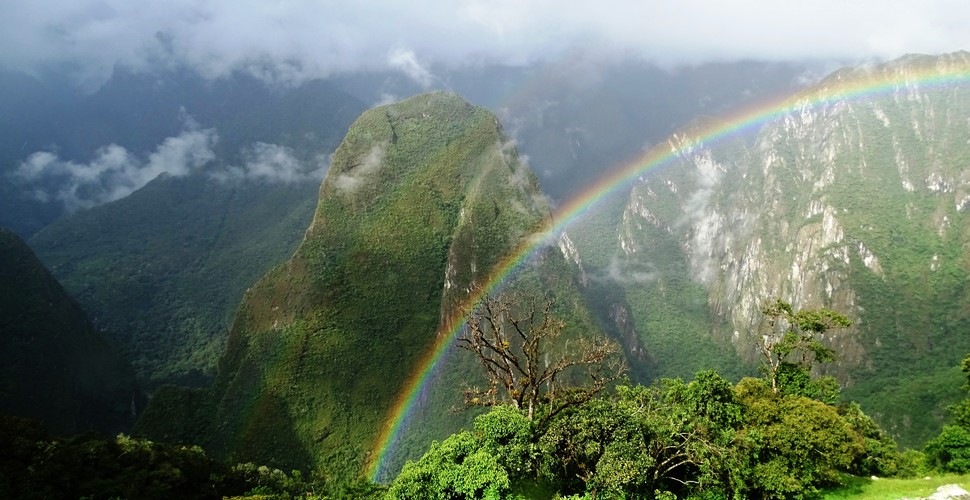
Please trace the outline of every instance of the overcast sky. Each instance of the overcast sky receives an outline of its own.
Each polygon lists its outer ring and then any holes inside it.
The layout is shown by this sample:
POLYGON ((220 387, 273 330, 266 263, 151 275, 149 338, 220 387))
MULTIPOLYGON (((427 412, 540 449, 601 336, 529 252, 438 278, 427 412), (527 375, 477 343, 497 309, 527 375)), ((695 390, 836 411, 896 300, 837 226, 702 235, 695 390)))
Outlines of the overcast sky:
POLYGON ((175 61, 187 62, 211 77, 241 68, 265 72, 283 80, 365 68, 374 69, 399 68, 420 80, 429 65, 498 62, 519 64, 551 56, 579 46, 603 55, 636 56, 668 65, 744 58, 850 60, 869 58, 887 59, 911 52, 938 53, 970 48, 970 7, 965 0, 455 0, 372 1, 274 0, 0 0, 0 66, 31 71, 56 63, 71 62, 79 75, 92 81, 106 78, 116 61, 135 66, 175 61))

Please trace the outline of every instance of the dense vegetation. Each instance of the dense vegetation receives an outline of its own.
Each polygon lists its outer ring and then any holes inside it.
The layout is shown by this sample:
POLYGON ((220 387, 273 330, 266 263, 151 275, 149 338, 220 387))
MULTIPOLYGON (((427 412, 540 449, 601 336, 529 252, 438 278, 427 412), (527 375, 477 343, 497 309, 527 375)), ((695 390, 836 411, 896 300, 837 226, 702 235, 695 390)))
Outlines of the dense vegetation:
POLYGON ((91 433, 65 437, 52 437, 39 423, 19 417, 0 416, 0 489, 5 497, 23 499, 81 498, 100 499, 118 498, 159 499, 223 499, 228 497, 257 498, 326 498, 332 495, 351 498, 359 498, 379 489, 365 484, 337 487, 304 476, 297 471, 287 474, 282 471, 249 463, 230 465, 208 458, 200 447, 161 444, 120 434, 114 439, 91 433))
POLYGON ((839 472, 885 476, 908 472, 891 439, 854 406, 836 407, 798 395, 775 395, 764 380, 744 379, 735 387, 714 372, 702 372, 690 383, 668 378, 649 387, 620 385, 612 395, 575 406, 541 426, 507 405, 477 418, 474 428, 434 444, 420 461, 408 463, 389 489, 390 498, 495 498, 519 495, 524 498, 551 498, 553 494, 611 498, 803 498, 815 496, 821 488, 839 484, 839 472))
MULTIPOLYGON (((167 389, 157 393, 135 431, 152 438, 202 443, 218 457, 288 468, 305 468, 346 480, 360 473, 396 398, 422 356, 437 342, 460 304, 473 289, 486 283, 500 260, 542 225, 548 213, 530 171, 520 162, 493 115, 452 94, 431 93, 367 111, 351 127, 334 157, 322 189, 316 215, 293 259, 269 272, 247 293, 237 313, 214 385, 208 390, 167 389)), ((541 287, 559 293, 563 309, 573 309, 570 321, 586 312, 561 256, 552 251, 540 254, 534 279, 542 282, 541 287)), ((460 428, 473 414, 454 415, 440 410, 461 403, 452 392, 432 390, 428 431, 441 438, 460 428)), ((465 372, 456 365, 442 370, 442 380, 451 380, 465 372)), ((588 326, 589 318, 573 323, 588 326)))
POLYGON ((60 433, 78 432, 93 429, 115 433, 130 428, 138 411, 144 404, 131 367, 118 347, 93 326, 81 308, 42 265, 24 242, 11 231, 0 228, 0 412, 27 416, 41 421, 51 429, 60 433))
POLYGON ((118 342, 124 346, 147 389, 164 382, 199 386, 211 379, 216 361, 225 348, 225 332, 244 292, 270 266, 290 256, 309 222, 317 188, 314 184, 268 186, 247 182, 229 186, 200 174, 181 178, 163 176, 122 200, 74 214, 47 227, 29 241, 68 289, 97 320, 100 326, 116 333, 118 342))
POLYGON ((791 98, 774 115, 758 115, 749 134, 709 134, 734 124, 699 123, 674 135, 644 158, 657 158, 677 149, 679 153, 657 165, 608 205, 591 210, 568 230, 591 277, 591 301, 605 314, 621 309, 642 350, 644 381, 660 377, 688 377, 696 371, 713 367, 730 379, 755 373, 757 306, 766 297, 779 296, 793 302, 842 310, 855 326, 825 340, 840 356, 827 370, 843 384, 846 395, 859 403, 903 445, 918 446, 939 432, 949 404, 960 399, 955 366, 970 347, 970 301, 970 227, 967 164, 970 153, 965 117, 970 111, 970 92, 964 83, 936 85, 967 72, 970 54, 964 52, 938 56, 912 56, 874 67, 842 70, 791 98))
MULTIPOLYGON (((932 465, 944 471, 964 474, 970 472, 970 394, 963 401, 950 407, 949 411, 952 418, 952 424, 944 426, 940 434, 935 438, 928 442, 925 449, 928 459, 932 465)), ((963 372, 967 374, 968 383, 964 385, 964 389, 970 391, 970 354, 963 359, 962 366, 963 372)))
MULTIPOLYGON (((22 418, 3 417, 0 427, 0 489, 21 498, 79 497, 198 498, 382 498, 393 499, 476 498, 539 498, 776 499, 818 498, 832 489, 838 498, 848 498, 870 477, 914 477, 931 471, 966 473, 970 468, 970 439, 966 439, 970 397, 952 409, 954 423, 926 446, 926 459, 917 451, 900 452, 888 434, 854 404, 832 404, 833 394, 816 390, 826 379, 812 376, 813 364, 828 362, 822 345, 812 342, 829 329, 843 325, 845 317, 828 310, 796 310, 781 300, 765 305, 764 312, 780 324, 771 352, 764 360, 764 378, 745 378, 734 385, 714 371, 698 372, 693 380, 663 379, 645 387, 625 381, 591 399, 585 391, 596 379, 561 377, 561 390, 535 393, 536 405, 516 404, 517 389, 500 395, 490 411, 475 418, 473 426, 432 445, 419 460, 409 462, 386 488, 349 477, 340 478, 320 469, 311 473, 289 472, 248 463, 231 466, 208 458, 199 447, 164 445, 120 435, 111 439, 90 434, 64 438, 53 438, 38 425, 22 418)), ((528 359, 530 329, 549 327, 553 309, 544 308, 519 325, 510 310, 497 313, 493 326, 504 320, 523 332, 523 342, 495 346, 512 359, 528 359)), ((538 357, 556 351, 556 337, 541 336, 553 342, 539 344, 538 357)), ((970 354, 964 359, 963 370, 970 375, 970 354)), ((489 362, 475 355, 484 368, 489 362)))
POLYGON ((326 159, 365 104, 318 80, 287 90, 272 91, 265 83, 243 75, 212 83, 188 72, 133 74, 120 70, 102 89, 76 103, 79 109, 64 109, 58 125, 26 135, 16 146, 58 144, 58 154, 81 161, 98 148, 112 143, 125 147, 131 154, 146 157, 165 139, 187 129, 211 129, 213 160, 184 176, 162 175, 127 197, 52 221, 28 240, 40 258, 92 318, 96 325, 114 335, 127 353, 144 388, 151 390, 163 382, 197 386, 209 383, 225 346, 226 333, 245 290, 270 268, 292 256, 312 217, 326 159), (300 167, 296 172, 275 172, 281 165, 268 165, 265 177, 218 179, 215 175, 260 159, 257 145, 270 143, 300 167))
MULTIPOLYGON (((952 363, 967 348, 968 302, 964 183, 937 148, 952 145, 953 164, 967 158, 961 132, 938 120, 970 102, 956 90, 895 104, 863 102, 852 131, 839 136, 840 110, 806 136, 785 122, 766 125, 756 149, 742 140, 720 142, 713 154, 734 166, 773 164, 778 172, 748 170, 713 189, 686 167, 633 189, 636 198, 598 206, 573 234, 586 268, 574 268, 553 248, 537 251, 507 289, 549 294, 563 320, 552 328, 575 348, 603 329, 624 345, 633 378, 607 390, 617 373, 589 372, 596 390, 564 389, 549 369, 559 359, 547 352, 523 365, 506 356, 519 347, 508 336, 492 338, 475 354, 509 368, 480 387, 469 381, 474 358, 447 359, 415 405, 415 424, 399 437, 394 458, 383 470, 390 498, 520 497, 809 498, 854 476, 913 475, 927 466, 958 473, 970 470, 970 399, 950 408, 954 421, 937 434, 945 413, 940 402, 958 395, 952 363), (851 304, 848 317, 824 309, 797 311, 782 300, 765 306, 763 328, 739 326, 731 315, 755 294, 713 279, 739 263, 762 268, 740 281, 814 268, 824 280, 801 275, 770 290, 851 304), (723 239, 723 263, 695 248, 684 209, 715 206, 712 217, 687 215, 712 226, 748 219, 745 237, 761 233, 756 252, 740 254, 723 239), (849 170, 840 182, 818 181, 809 174, 819 156, 849 170), (769 177, 779 175, 801 189, 781 201, 768 199, 769 177), (774 208, 771 221, 731 206, 740 200, 774 208), (891 436, 912 447, 931 437, 924 452, 899 453, 891 436), (456 414, 443 411, 460 401, 458 387, 474 409, 456 414), (843 404, 835 377, 842 377, 849 400, 868 398, 863 405, 843 404), (902 169, 903 165, 933 165, 919 180, 902 169), (848 336, 828 331, 849 326, 849 317, 859 320, 848 336), (617 216, 622 252, 600 251, 617 240, 617 216), (760 355, 764 379, 741 378, 753 374, 760 355), (867 169, 893 162, 898 171, 867 169), (793 253, 801 260, 768 260, 793 253), (840 235, 819 243, 819 233, 840 235)), ((242 183, 226 185, 203 176, 157 179, 128 198, 66 219, 34 236, 105 326, 110 325, 140 353, 136 366, 153 384, 166 381, 200 385, 223 348, 219 332, 243 288, 305 236, 291 260, 271 270, 247 292, 237 313, 214 385, 207 388, 161 386, 135 432, 158 441, 200 444, 217 459, 304 471, 288 475, 250 465, 231 467, 204 457, 198 449, 159 445, 133 438, 51 438, 16 422, 8 424, 31 438, 12 442, 13 463, 34 473, 6 475, 11 491, 32 491, 53 476, 81 477, 52 487, 49 495, 125 495, 256 494, 293 496, 312 488, 317 494, 376 495, 379 489, 358 482, 410 376, 453 326, 458 309, 549 216, 534 177, 520 161, 494 116, 450 94, 436 93, 373 109, 360 117, 336 152, 311 226, 304 232, 312 185, 267 191, 242 183), (86 470, 76 456, 91 458, 105 476, 86 470), (286 222, 259 230, 258 222, 276 217, 286 222)), ((92 369, 68 372, 83 387, 96 385, 127 397, 108 402, 122 420, 133 415, 129 373, 104 383, 92 369)), ((2 297, 14 320, 70 300, 44 295, 19 305, 16 289, 2 297)), ((35 337, 15 334, 6 370, 22 369, 35 337)), ((72 413, 58 413, 74 422, 60 431, 91 427, 72 413)), ((121 367, 114 356, 90 354, 102 366, 121 367)), ((685 165, 713 159, 700 153, 678 159, 685 165)), ((97 338, 74 350, 101 349, 97 338)), ((607 342, 599 352, 605 358, 618 350, 607 342)), ((15 394, 8 401, 29 402, 32 398, 15 394)), ((55 389, 51 401, 68 401, 55 389)), ((48 385, 45 374, 28 378, 48 385)), ((49 366, 75 366, 58 359, 49 366)))
MULTIPOLYGON (((833 405, 836 396, 827 378, 812 378, 813 365, 830 361, 830 353, 817 340, 829 329, 847 325, 846 317, 826 309, 797 311, 782 300, 764 306, 764 314, 775 330, 765 334, 764 379, 744 378, 735 387, 714 371, 699 372, 692 382, 666 378, 648 386, 622 384, 606 397, 580 399, 573 404, 556 404, 556 400, 569 401, 570 393, 545 393, 535 415, 510 396, 510 402, 476 418, 474 427, 433 445, 420 460, 408 463, 390 486, 388 498, 547 498, 576 495, 592 498, 812 498, 823 488, 840 484, 840 474, 891 476, 916 474, 918 465, 900 455, 893 440, 855 405, 833 405)), ((503 347, 511 361, 528 358, 528 350, 518 354, 503 347)), ((573 394, 584 394, 581 384, 573 394)), ((515 325, 508 314, 500 316, 515 325)))

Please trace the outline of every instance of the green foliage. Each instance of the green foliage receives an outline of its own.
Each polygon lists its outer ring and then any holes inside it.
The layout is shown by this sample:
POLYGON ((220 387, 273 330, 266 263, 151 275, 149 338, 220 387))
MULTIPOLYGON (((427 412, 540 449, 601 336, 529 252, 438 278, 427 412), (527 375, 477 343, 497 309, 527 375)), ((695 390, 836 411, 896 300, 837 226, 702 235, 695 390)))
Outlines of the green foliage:
POLYGON ((250 485, 234 476, 228 467, 208 459, 198 447, 162 445, 121 435, 114 439, 88 434, 64 438, 52 438, 39 426, 19 418, 3 417, 0 427, 0 488, 8 497, 25 498, 220 498, 224 495, 249 489, 250 485))
MULTIPOLYGON (((970 430, 970 396, 962 401, 948 408, 953 419, 953 423, 966 429, 970 430)), ((970 391, 970 353, 961 361, 961 370, 965 373, 968 380, 963 387, 966 390, 970 391)))
POLYGON ((615 398, 595 400, 557 419, 539 440, 543 452, 542 473, 547 481, 558 486, 562 493, 595 492, 609 497, 626 495, 647 496, 657 491, 682 494, 693 491, 717 491, 727 495, 738 485, 739 479, 734 475, 735 455, 729 448, 733 435, 741 421, 743 408, 734 396, 730 384, 712 372, 703 372, 690 384, 668 379, 655 386, 618 387, 615 398))
MULTIPOLYGON (((163 383, 197 386, 208 384, 225 346, 226 333, 245 290, 271 268, 291 256, 312 217, 320 186, 317 178, 285 183, 258 179, 214 179, 213 174, 252 161, 251 149, 260 142, 283 146, 310 171, 320 167, 321 156, 333 151, 353 119, 365 108, 363 103, 322 83, 313 81, 293 89, 272 91, 263 84, 240 75, 215 83, 183 75, 168 75, 157 80, 146 75, 117 74, 115 83, 102 91, 97 106, 121 102, 126 105, 93 131, 86 125, 72 125, 89 149, 75 154, 85 155, 107 143, 123 144, 130 151, 151 150, 166 137, 177 134, 183 123, 162 124, 179 105, 203 128, 215 127, 219 139, 212 147, 217 158, 198 171, 184 176, 161 175, 126 198, 61 217, 29 239, 39 256, 101 328, 112 334, 131 359, 141 384, 150 390, 163 383), (158 89, 158 82, 172 79, 182 83, 158 89), (136 123, 119 126, 137 115, 136 123), (86 143, 100 136, 104 142, 86 143)), ((90 109, 91 116, 104 113, 104 109, 90 109)), ((85 116, 76 118, 82 124, 93 118, 85 116)))
MULTIPOLYGON (((491 278, 497 263, 543 225, 549 209, 541 203, 534 176, 515 157, 493 115, 450 93, 431 93, 367 111, 352 125, 334 154, 312 223, 291 260, 270 271, 245 294, 234 321, 214 384, 199 404, 210 412, 201 426, 211 430, 202 442, 216 457, 258 462, 284 469, 296 468, 323 475, 336 484, 354 481, 361 475, 394 404, 417 365, 440 339, 470 290, 491 278)), ((453 393, 441 399, 431 391, 429 408, 423 410, 431 423, 418 446, 456 430, 472 415, 455 415, 442 410, 458 403, 453 393)), ((150 408, 140 427, 153 436, 181 437, 192 417, 205 412, 184 407, 176 411, 184 416, 163 420, 166 412, 150 408)))
POLYGON ((535 425, 520 412, 509 406, 497 406, 490 412, 475 418, 474 431, 463 431, 449 437, 441 443, 433 443, 430 450, 417 462, 408 462, 391 485, 388 494, 388 498, 412 499, 481 498, 506 498, 510 495, 514 481, 523 481, 533 475, 539 449, 533 441, 535 425))
POLYGON ((822 343, 821 338, 832 329, 848 327, 851 323, 845 315, 826 308, 795 310, 792 305, 780 299, 764 304, 761 310, 763 316, 759 334, 758 346, 762 359, 762 368, 774 392, 787 395, 798 395, 834 404, 839 395, 839 383, 831 376, 814 378, 811 373, 817 366, 835 360, 835 351, 822 343))
POLYGON ((839 398, 841 390, 839 383, 834 377, 830 376, 813 377, 809 369, 796 363, 782 362, 779 366, 776 374, 779 391, 783 394, 803 396, 830 404, 835 404, 839 398))
POLYGON ((934 467, 946 472, 963 473, 970 472, 970 430, 958 425, 946 425, 938 437, 928 442, 925 449, 928 461, 934 467))
POLYGON ((900 454, 896 444, 887 432, 878 426, 872 418, 862 412, 861 407, 856 403, 838 405, 839 413, 843 418, 863 440, 864 451, 856 457, 847 469, 851 474, 862 476, 892 477, 896 476, 913 477, 918 471, 918 465, 913 462, 918 459, 911 455, 906 459, 900 454))
POLYGON ((746 425, 740 436, 748 458, 749 495, 762 498, 806 498, 817 494, 819 486, 837 483, 839 470, 847 470, 864 451, 863 440, 832 406, 800 396, 780 396, 767 391, 750 391, 745 387, 743 398, 749 409, 746 425))
POLYGON ((486 498, 501 498, 508 490, 510 486, 509 478, 506 470, 500 466, 494 452, 480 446, 475 436, 469 432, 463 432, 450 437, 440 444, 434 442, 431 448, 420 461, 407 463, 388 491, 388 498, 413 499, 486 498))
POLYGON ((58 433, 80 432, 93 429, 111 433, 128 430, 143 402, 132 368, 118 347, 92 325, 84 311, 42 265, 27 245, 10 231, 0 228, 0 412, 36 418, 58 433))
POLYGON ((594 399, 561 412, 545 426, 535 426, 517 409, 499 406, 476 419, 474 431, 457 434, 437 445, 417 462, 410 462, 390 486, 391 498, 482 498, 494 494, 508 496, 530 491, 533 497, 594 498, 695 498, 699 499, 788 498, 814 498, 822 488, 838 483, 842 473, 894 475, 902 470, 916 470, 913 457, 902 459, 890 437, 856 406, 836 407, 800 396, 775 394, 763 380, 746 379, 734 387, 714 371, 701 372, 689 383, 670 378, 650 386, 617 386, 614 395, 594 399))
POLYGON ((6 497, 28 499, 67 498, 221 499, 226 498, 254 498, 281 500, 300 498, 377 498, 385 490, 378 485, 359 483, 336 485, 317 477, 306 477, 299 471, 284 472, 278 469, 246 463, 231 466, 207 457, 200 447, 157 443, 120 434, 114 439, 88 433, 64 438, 51 437, 37 422, 17 417, 0 416, 0 489, 6 497))
MULTIPOLYGON (((962 402, 949 408, 954 421, 954 425, 946 425, 938 436, 927 443, 924 449, 928 461, 930 465, 944 472, 965 473, 970 472, 970 418, 970 394, 962 402)), ((961 368, 970 378, 970 353, 964 357, 961 363, 961 368)), ((964 385, 963 389, 970 390, 970 383, 964 385)))

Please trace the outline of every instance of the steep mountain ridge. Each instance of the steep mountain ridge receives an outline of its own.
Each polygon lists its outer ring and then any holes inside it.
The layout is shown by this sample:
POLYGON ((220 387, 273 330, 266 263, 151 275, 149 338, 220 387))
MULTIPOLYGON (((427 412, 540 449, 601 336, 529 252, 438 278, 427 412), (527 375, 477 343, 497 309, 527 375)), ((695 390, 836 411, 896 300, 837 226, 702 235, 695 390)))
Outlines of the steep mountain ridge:
MULTIPOLYGON (((970 70, 970 54, 964 52, 938 56, 908 56, 886 64, 841 70, 786 102, 783 112, 765 121, 751 140, 739 135, 704 142, 704 126, 683 131, 659 146, 677 154, 669 167, 645 177, 631 189, 615 226, 613 249, 605 250, 624 266, 648 269, 655 274, 645 283, 653 296, 674 281, 695 291, 666 297, 684 309, 702 297, 707 305, 695 312, 698 339, 707 328, 709 342, 731 341, 739 356, 754 364, 761 304, 777 296, 801 307, 829 307, 849 314, 855 326, 825 339, 840 355, 832 369, 845 387, 846 397, 856 399, 907 444, 919 444, 938 429, 957 377, 953 368, 970 348, 970 338, 960 333, 970 328, 970 202, 970 93, 965 76, 970 70)), ((676 337, 662 335, 670 324, 642 301, 631 305, 635 322, 647 348, 677 354, 676 337)), ((580 254, 604 251, 579 234, 575 240, 587 243, 580 254)))
MULTIPOLYGON (((532 174, 518 158, 494 115, 452 94, 437 92, 368 110, 353 124, 335 154, 321 189, 316 214, 293 258, 272 270, 248 291, 238 311, 214 385, 204 394, 169 388, 158 393, 139 424, 139 431, 153 437, 201 442, 221 456, 291 468, 307 468, 344 479, 359 475, 404 383, 444 331, 455 307, 488 279, 498 261, 546 223, 549 213, 532 174), (205 415, 203 422, 185 420, 205 415)), ((466 363, 459 361, 443 372, 444 391, 431 390, 424 404, 432 436, 444 437, 470 416, 454 416, 446 409, 460 402, 457 377, 469 377, 466 363)), ((552 252, 543 260, 569 274, 559 254, 552 252)))
POLYGON ((42 422, 54 433, 65 434, 94 430, 111 433, 128 430, 145 402, 136 384, 132 369, 120 350, 95 329, 79 306, 47 271, 26 244, 11 231, 0 227, 0 413, 34 418, 42 422))

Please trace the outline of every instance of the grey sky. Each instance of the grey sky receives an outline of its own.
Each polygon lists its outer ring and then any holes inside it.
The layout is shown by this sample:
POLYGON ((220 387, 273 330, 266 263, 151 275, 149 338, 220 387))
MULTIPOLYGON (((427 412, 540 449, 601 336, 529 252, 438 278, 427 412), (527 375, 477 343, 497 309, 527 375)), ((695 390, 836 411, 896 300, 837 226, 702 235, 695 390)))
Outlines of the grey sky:
POLYGON ((235 69, 248 69, 274 79, 290 80, 351 70, 398 68, 420 81, 433 77, 426 68, 433 63, 460 64, 484 62, 525 63, 580 46, 602 56, 639 56, 665 65, 746 58, 773 59, 831 59, 892 58, 909 52, 938 53, 970 48, 970 9, 963 0, 731 0, 596 0, 427 0, 395 1, 347 0, 340 2, 313 0, 40 0, 36 1, 0 0, 0 65, 31 71, 50 64, 70 62, 88 83, 104 79, 117 61, 133 66, 187 62, 213 78, 235 69))

